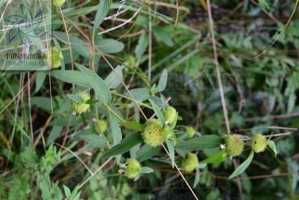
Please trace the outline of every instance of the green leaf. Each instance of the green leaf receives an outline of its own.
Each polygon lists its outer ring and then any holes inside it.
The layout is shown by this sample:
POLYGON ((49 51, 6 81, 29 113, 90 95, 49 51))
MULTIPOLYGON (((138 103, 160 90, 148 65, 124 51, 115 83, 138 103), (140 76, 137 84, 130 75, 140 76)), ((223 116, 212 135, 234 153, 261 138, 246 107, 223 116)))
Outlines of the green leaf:
POLYGON ((151 99, 149 99, 150 102, 153 108, 153 109, 159 120, 162 124, 163 126, 165 123, 165 119, 163 114, 160 109, 155 102, 151 99))
POLYGON ((142 167, 141 169, 141 173, 146 174, 152 173, 154 170, 152 168, 148 167, 142 167))
POLYGON ((106 158, 117 155, 127 152, 133 147, 138 144, 142 142, 143 142, 142 138, 140 134, 141 133, 135 133, 131 134, 122 140, 119 144, 114 146, 110 149, 104 153, 103 158, 106 158))
POLYGON ((174 155, 175 156, 174 150, 174 146, 172 141, 170 140, 166 140, 167 147, 169 152, 172 165, 172 169, 174 167, 175 161, 174 155))
POLYGON ((125 95, 129 97, 132 97, 138 101, 142 101, 141 102, 149 98, 150 97, 149 90, 148 88, 137 88, 129 90, 130 92, 131 93, 126 92, 125 95))
POLYGON ((84 103, 84 101, 82 97, 74 94, 69 94, 67 95, 68 97, 69 98, 73 101, 77 103, 84 103))
POLYGON ((173 46, 173 42, 172 39, 171 39, 169 34, 165 31, 166 30, 157 26, 155 26, 153 27, 152 28, 155 39, 159 42, 162 42, 168 46, 172 47, 173 46))
POLYGON ((196 170, 195 180, 194 181, 193 188, 195 188, 199 182, 200 180, 200 172, 198 168, 196 170))
POLYGON ((146 49, 148 46, 148 40, 149 40, 147 35, 144 32, 140 37, 138 41, 138 44, 135 50, 135 54, 138 60, 140 60, 142 55, 143 55, 146 50, 146 49))
POLYGON ((205 136, 201 136, 197 138, 193 138, 177 144, 176 147, 176 149, 183 149, 192 151, 193 150, 198 150, 211 149, 220 147, 220 143, 221 145, 223 143, 223 139, 221 137, 214 135, 207 135, 205 136))
POLYGON ((38 71, 36 75, 36 83, 35 92, 38 92, 42 86, 44 82, 46 77, 46 73, 42 71, 38 71))
POLYGON ((133 121, 128 121, 125 123, 121 123, 121 125, 125 126, 127 128, 132 130, 139 131, 143 130, 143 125, 137 122, 133 121))
POLYGON ((109 115, 109 123, 112 135, 113 143, 115 145, 119 144, 119 142, 120 142, 122 138, 122 134, 119 126, 118 121, 116 117, 112 115, 109 115))
POLYGON ((118 66, 105 78, 105 82, 106 84, 110 89, 114 89, 118 87, 121 83, 123 79, 123 71, 124 67, 122 66, 118 66))
POLYGON ((254 151, 252 150, 250 154, 246 160, 239 166, 236 169, 229 177, 229 179, 231 179, 239 175, 245 171, 247 169, 251 162, 254 156, 254 151))
POLYGON ((137 159, 140 163, 141 162, 150 158, 159 153, 161 148, 160 146, 158 147, 152 147, 146 144, 137 152, 137 159))
POLYGON ((108 13, 112 2, 112 0, 101 0, 100 4, 98 6, 95 19, 93 30, 94 28, 94 32, 100 25, 104 20, 108 13))
POLYGON ((124 48, 124 44, 122 42, 112 39, 102 39, 97 42, 97 46, 100 50, 101 51, 105 53, 117 53, 121 52, 124 48))
POLYGON ((159 92, 161 92, 165 90, 167 84, 168 74, 167 69, 164 69, 159 80, 158 86, 157 86, 156 90, 159 92))
POLYGON ((208 164, 208 163, 212 164, 213 163, 217 163, 225 161, 227 158, 227 156, 225 156, 225 150, 223 149, 213 156, 209 157, 206 159, 202 161, 200 161, 200 163, 204 163, 208 164))
POLYGON ((90 144, 92 147, 105 148, 107 145, 107 139, 104 137, 96 134, 92 128, 85 130, 81 132, 73 138, 71 139, 77 141, 83 140, 90 144))
POLYGON ((267 143, 267 145, 271 148, 275 155, 276 156, 277 155, 277 151, 276 146, 274 141, 270 140, 268 140, 267 143))
POLYGON ((84 79, 82 79, 83 74, 79 71, 69 70, 56 70, 51 72, 51 76, 55 77, 55 78, 67 83, 73 84, 87 88, 91 88, 91 87, 88 82, 84 79))
POLYGON ((111 95, 110 91, 105 83, 101 77, 100 77, 94 72, 87 68, 82 65, 76 63, 76 65, 82 73, 83 75, 83 77, 79 77, 84 80, 94 89, 96 93, 99 98, 103 103, 108 104, 110 103, 112 98, 111 95))

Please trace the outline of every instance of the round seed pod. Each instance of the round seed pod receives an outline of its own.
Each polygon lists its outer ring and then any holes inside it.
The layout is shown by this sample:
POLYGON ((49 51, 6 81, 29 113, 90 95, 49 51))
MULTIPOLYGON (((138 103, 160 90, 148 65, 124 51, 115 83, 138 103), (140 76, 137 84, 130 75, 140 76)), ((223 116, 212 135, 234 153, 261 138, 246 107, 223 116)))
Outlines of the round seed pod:
POLYGON ((167 139, 172 138, 174 133, 173 134, 173 129, 170 129, 172 128, 166 125, 163 129, 162 131, 163 133, 164 138, 167 139))
POLYGON ((83 102, 82 103, 72 102, 72 107, 74 111, 77 114, 75 115, 80 115, 82 113, 86 112, 90 107, 90 105, 86 103, 90 98, 90 96, 88 94, 81 92, 76 95, 80 96, 83 100, 83 102))
POLYGON ((192 153, 188 153, 185 159, 183 159, 182 164, 182 168, 187 172, 191 172, 196 169, 199 163, 197 155, 192 153))
POLYGON ((165 120, 167 124, 172 124, 176 122, 178 117, 178 114, 175 108, 171 106, 168 106, 166 110, 164 116, 165 114, 165 120))
POLYGON ((124 171, 124 175, 129 178, 134 178, 138 175, 140 174, 141 170, 141 166, 139 162, 137 160, 133 159, 127 159, 126 164, 127 166, 124 171))
POLYGON ((244 142, 243 141, 239 135, 234 134, 232 135, 228 135, 225 139, 226 153, 230 156, 237 156, 241 154, 243 150, 244 146, 244 142))
POLYGON ((145 123, 143 133, 142 131, 142 135, 144 142, 150 146, 154 147, 162 144, 165 140, 163 133, 163 129, 162 125, 159 120, 155 119, 150 119, 145 123))
POLYGON ((265 151, 265 150, 267 146, 267 141, 266 137, 261 134, 257 134, 253 136, 251 142, 251 146, 253 150, 257 153, 259 153, 265 151))
POLYGON ((61 52, 60 53, 56 47, 53 47, 46 52, 46 57, 48 66, 52 68, 53 69, 59 68, 61 65, 61 59, 63 59, 63 56, 61 52))
POLYGON ((186 131, 187 135, 191 138, 195 135, 196 132, 194 128, 189 126, 187 128, 186 126, 186 131))

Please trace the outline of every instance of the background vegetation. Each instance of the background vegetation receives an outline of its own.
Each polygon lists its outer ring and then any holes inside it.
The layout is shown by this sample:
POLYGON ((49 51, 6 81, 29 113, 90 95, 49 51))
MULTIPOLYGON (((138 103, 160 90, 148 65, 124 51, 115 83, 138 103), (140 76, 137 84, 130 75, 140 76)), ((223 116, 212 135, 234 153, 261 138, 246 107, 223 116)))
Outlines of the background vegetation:
POLYGON ((245 0, 239 1, 217 0, 211 2, 190 0, 146 1, 77 0, 64 2, 58 6, 53 5, 53 47, 62 52, 61 67, 47 72, 1 72, 0 109, 0 199, 144 199, 266 199, 298 199, 299 141, 298 129, 299 125, 299 23, 297 7, 298 1, 283 0, 245 0), (145 145, 138 135, 147 119, 154 117, 164 121, 163 113, 168 105, 173 106, 179 114, 174 137, 156 148, 145 145), (230 174, 250 155, 250 139, 256 132, 270 137, 276 143, 277 157, 269 147, 264 153, 255 154, 248 168, 236 178, 229 179, 230 174), (241 134, 247 143, 242 154, 232 159, 219 158, 206 165, 202 161, 222 151, 219 145, 224 143, 223 139, 227 133, 241 134), (138 180, 130 179, 121 174, 127 158, 136 158, 144 168, 138 180), (182 161, 189 151, 196 154, 200 163, 197 169, 191 172, 182 171, 182 161), (74 103, 85 103, 89 108, 84 114, 74 110, 74 103), (197 131, 193 137, 188 136, 186 127, 192 127, 197 131), (78 92, 90 93, 91 99, 86 101, 78 92), (223 107, 227 109, 227 113, 223 112, 223 107))

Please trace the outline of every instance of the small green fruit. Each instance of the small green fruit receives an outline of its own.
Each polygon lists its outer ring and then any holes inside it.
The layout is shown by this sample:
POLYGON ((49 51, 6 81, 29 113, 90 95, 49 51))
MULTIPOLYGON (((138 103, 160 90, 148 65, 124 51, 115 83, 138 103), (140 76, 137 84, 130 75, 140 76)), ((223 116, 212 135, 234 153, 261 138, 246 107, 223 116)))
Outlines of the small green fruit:
POLYGON ((175 108, 171 106, 168 106, 165 112, 165 120, 167 124, 171 124, 176 123, 178 116, 178 114, 175 108))
POLYGON ((82 103, 72 102, 72 107, 74 111, 77 116, 81 114, 82 113, 86 112, 90 107, 90 105, 86 103, 90 98, 90 96, 88 94, 81 92, 76 95, 80 96, 83 100, 83 102, 82 103))
POLYGON ((243 150, 244 146, 244 142, 243 141, 239 135, 234 134, 232 135, 228 135, 225 140, 226 152, 229 156, 237 156, 241 154, 243 150))
POLYGON ((187 135, 191 138, 195 135, 196 132, 194 128, 189 126, 190 127, 186 127, 186 131, 187 135))
POLYGON ((197 155, 192 153, 188 153, 186 157, 182 162, 182 168, 187 172, 191 172, 197 168, 199 163, 197 155))
POLYGON ((163 133, 163 129, 162 125, 159 120, 155 119, 150 119, 145 123, 143 133, 142 131, 142 136, 145 143, 153 147, 157 146, 162 144, 165 140, 163 133))
POLYGON ((129 178, 134 178, 141 173, 141 166, 139 162, 137 160, 133 159, 127 159, 126 164, 127 166, 124 171, 124 175, 129 178))
POLYGON ((108 124, 106 120, 100 120, 96 121, 94 126, 96 131, 98 134, 102 134, 105 133, 108 127, 108 124))
POLYGON ((63 59, 63 56, 61 52, 60 53, 56 47, 53 47, 46 52, 46 57, 48 66, 52 68, 53 69, 59 68, 61 65, 61 59, 63 59))
POLYGON ((257 134, 253 136, 251 142, 251 146, 253 150, 257 153, 263 152, 266 149, 267 145, 267 141, 266 137, 260 134, 257 134))
POLYGON ((169 139, 172 138, 174 133, 173 134, 173 129, 170 127, 166 125, 163 129, 163 131, 162 129, 163 135, 165 139, 169 139))
POLYGON ((67 0, 52 0, 53 5, 57 7, 61 7, 66 1, 67 0))

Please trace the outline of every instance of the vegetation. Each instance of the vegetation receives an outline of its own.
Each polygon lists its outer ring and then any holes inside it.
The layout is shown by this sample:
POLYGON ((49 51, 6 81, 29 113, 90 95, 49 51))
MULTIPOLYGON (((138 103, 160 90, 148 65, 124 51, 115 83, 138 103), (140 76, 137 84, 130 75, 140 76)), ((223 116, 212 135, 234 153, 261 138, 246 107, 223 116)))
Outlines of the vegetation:
MULTIPOLYGON (((1 71, 0 115, 0 199, 18 200, 27 199, 63 200, 142 199, 299 199, 299 148, 298 144, 299 110, 299 27, 298 0, 293 1, 245 0, 239 1, 215 0, 145 1, 129 0, 73 1, 53 0, 52 10, 53 46, 45 53, 46 61, 53 69, 46 71, 1 71)), ((1 9, 7 4, 0 0, 1 9)))

